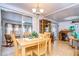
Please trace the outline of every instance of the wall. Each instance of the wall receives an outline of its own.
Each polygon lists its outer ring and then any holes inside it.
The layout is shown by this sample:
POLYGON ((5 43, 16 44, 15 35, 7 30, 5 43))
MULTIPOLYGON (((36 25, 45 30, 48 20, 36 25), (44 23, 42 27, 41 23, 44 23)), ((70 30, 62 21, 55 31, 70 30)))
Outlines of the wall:
POLYGON ((1 51, 2 39, 2 29, 1 18, 1 8, 0 10, 0 54, 1 56, 1 51))
POLYGON ((60 22, 59 25, 59 31, 63 29, 67 29, 70 28, 68 27, 72 25, 71 21, 68 21, 64 22, 60 22))
POLYGON ((23 17, 23 21, 30 23, 32 23, 31 19, 32 21, 32 17, 28 16, 26 16, 16 13, 4 11, 0 12, 2 13, 2 18, 6 19, 7 20, 19 22, 22 22, 22 15, 23 17))

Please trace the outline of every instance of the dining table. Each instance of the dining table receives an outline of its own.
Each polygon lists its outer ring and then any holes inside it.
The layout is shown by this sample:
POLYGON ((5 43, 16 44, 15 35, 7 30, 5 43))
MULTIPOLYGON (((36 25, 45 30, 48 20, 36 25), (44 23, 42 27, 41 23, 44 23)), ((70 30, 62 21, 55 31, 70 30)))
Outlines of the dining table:
MULTIPOLYGON (((22 56, 25 56, 25 54, 27 50, 26 48, 38 45, 38 42, 43 40, 41 39, 38 41, 39 38, 35 38, 31 39, 27 38, 18 38, 20 39, 16 39, 18 43, 21 47, 22 49, 21 54, 22 52, 22 56)), ((47 50, 50 55, 51 53, 51 39, 48 39, 47 42, 47 50)))

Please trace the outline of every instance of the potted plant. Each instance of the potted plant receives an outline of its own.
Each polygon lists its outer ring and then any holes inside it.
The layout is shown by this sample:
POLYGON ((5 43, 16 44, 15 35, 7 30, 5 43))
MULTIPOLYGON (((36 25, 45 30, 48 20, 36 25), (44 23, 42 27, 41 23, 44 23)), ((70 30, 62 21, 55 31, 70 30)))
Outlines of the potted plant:
POLYGON ((29 39, 35 38, 39 37, 38 36, 37 32, 33 31, 31 34, 30 36, 29 34, 29 39))
POLYGON ((32 35, 32 38, 37 38, 38 36, 37 32, 33 31, 31 35, 32 35))

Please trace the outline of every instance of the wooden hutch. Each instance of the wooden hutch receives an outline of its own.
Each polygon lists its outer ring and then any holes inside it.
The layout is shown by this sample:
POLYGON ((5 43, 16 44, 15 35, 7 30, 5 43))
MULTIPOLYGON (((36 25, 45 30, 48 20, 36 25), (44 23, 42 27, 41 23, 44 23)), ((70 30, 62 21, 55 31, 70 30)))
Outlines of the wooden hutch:
POLYGON ((40 29, 40 33, 49 32, 51 32, 51 21, 49 21, 45 19, 41 19, 40 22, 40 27, 39 25, 40 29))

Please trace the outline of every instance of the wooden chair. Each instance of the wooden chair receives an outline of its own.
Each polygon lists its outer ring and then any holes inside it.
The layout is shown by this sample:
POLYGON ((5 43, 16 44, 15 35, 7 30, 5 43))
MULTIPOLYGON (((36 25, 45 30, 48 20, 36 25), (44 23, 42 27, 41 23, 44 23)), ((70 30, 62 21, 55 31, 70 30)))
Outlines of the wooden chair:
POLYGON ((45 39, 38 39, 38 43, 37 48, 34 48, 33 53, 38 56, 45 55, 47 55, 47 40, 45 39))
POLYGON ((24 37, 27 37, 32 34, 29 32, 24 32, 24 37))
POLYGON ((51 34, 50 32, 45 32, 43 33, 47 36, 46 37, 50 38, 51 34))
POLYGON ((44 32, 44 36, 50 39, 52 41, 50 42, 54 44, 54 41, 52 33, 48 32, 44 32))
POLYGON ((10 35, 6 34, 5 33, 6 45, 7 47, 11 47, 13 44, 13 40, 12 40, 10 35))
POLYGON ((43 33, 39 33, 38 36, 38 38, 43 38, 44 33, 43 35, 43 33))
MULTIPOLYGON (((21 56, 21 49, 22 51, 21 47, 21 45, 20 47, 15 37, 15 34, 11 34, 11 37, 13 41, 15 50, 15 55, 17 56, 21 56)), ((31 55, 32 57, 32 49, 30 48, 25 49, 27 50, 26 55, 31 55)))
MULTIPOLYGON (((44 38, 49 40, 52 41, 51 34, 50 32, 44 32, 44 38)), ((52 43, 53 42, 50 42, 50 46, 47 46, 47 51, 48 54, 51 55, 52 50, 51 46, 53 46, 52 43), (51 51, 49 52, 48 53, 49 50, 51 51), (51 49, 49 49, 49 48, 50 48, 51 49)), ((48 42, 47 45, 49 44, 48 42)))

